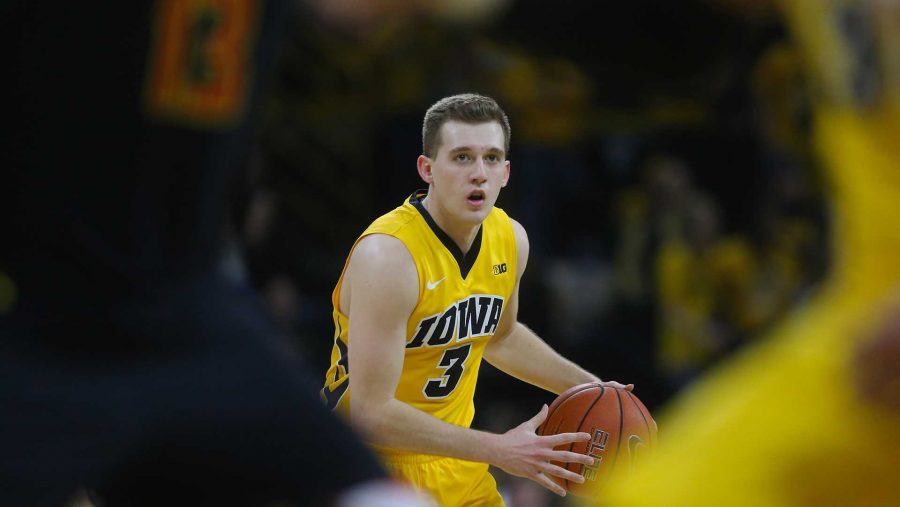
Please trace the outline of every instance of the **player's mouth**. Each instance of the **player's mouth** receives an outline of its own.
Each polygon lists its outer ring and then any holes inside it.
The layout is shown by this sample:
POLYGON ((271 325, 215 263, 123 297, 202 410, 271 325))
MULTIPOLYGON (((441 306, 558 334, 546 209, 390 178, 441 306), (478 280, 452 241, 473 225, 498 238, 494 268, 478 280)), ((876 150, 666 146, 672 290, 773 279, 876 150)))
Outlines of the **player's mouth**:
POLYGON ((467 196, 467 200, 469 204, 476 207, 480 207, 484 204, 485 200, 485 192, 481 190, 474 190, 467 196))

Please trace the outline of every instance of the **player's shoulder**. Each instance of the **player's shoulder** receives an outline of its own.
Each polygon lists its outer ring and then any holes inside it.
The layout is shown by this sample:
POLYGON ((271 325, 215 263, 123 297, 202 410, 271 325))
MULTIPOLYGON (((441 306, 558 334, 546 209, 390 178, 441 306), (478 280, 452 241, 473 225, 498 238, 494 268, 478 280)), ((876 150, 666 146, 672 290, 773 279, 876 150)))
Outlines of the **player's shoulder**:
POLYGON ((400 239, 390 234, 375 232, 370 232, 359 239, 352 252, 352 258, 385 268, 396 266, 402 266, 408 263, 412 263, 412 256, 406 244, 400 239))
POLYGON ((400 291, 409 288, 414 292, 418 285, 419 278, 417 266, 412 253, 406 244, 397 237, 380 233, 373 233, 364 236, 358 240, 351 253, 348 265, 347 278, 352 279, 357 278, 361 272, 366 284, 381 287, 385 290, 400 291))
POLYGON ((350 256, 347 269, 344 275, 344 282, 350 291, 351 306, 360 304, 364 307, 372 305, 383 309, 388 307, 404 311, 411 310, 419 294, 420 283, 417 266, 407 246, 396 237, 387 234, 373 233, 362 237, 357 242, 350 256))
POLYGON ((518 221, 506 213, 502 208, 494 207, 489 215, 489 219, 492 219, 499 223, 508 225, 510 228, 515 238, 515 242, 520 249, 528 247, 528 235, 523 225, 518 221))
POLYGON ((494 207, 488 219, 493 221, 497 224, 501 224, 512 236, 512 241, 515 246, 519 274, 521 275, 521 271, 525 268, 529 254, 530 248, 529 239, 525 228, 520 222, 510 216, 502 208, 494 207))
POLYGON ((521 223, 514 219, 510 217, 509 220, 516 238, 517 243, 528 243, 528 238, 527 233, 524 227, 521 223))
POLYGON ((494 206, 488 216, 485 222, 493 222, 501 224, 507 224, 512 227, 514 233, 518 236, 527 236, 525 229, 519 222, 512 217, 502 208, 494 206))
POLYGON ((407 201, 403 204, 384 214, 375 219, 367 228, 364 232, 362 236, 378 232, 392 235, 396 235, 403 229, 415 220, 418 214, 417 210, 407 201))

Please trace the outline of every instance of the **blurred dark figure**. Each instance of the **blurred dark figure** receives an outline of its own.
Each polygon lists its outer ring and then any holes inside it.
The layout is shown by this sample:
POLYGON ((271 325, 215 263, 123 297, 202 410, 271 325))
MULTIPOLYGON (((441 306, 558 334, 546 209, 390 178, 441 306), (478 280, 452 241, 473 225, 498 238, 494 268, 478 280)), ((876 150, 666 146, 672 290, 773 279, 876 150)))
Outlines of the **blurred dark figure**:
POLYGON ((613 212, 616 231, 616 248, 613 254, 614 305, 610 315, 608 344, 616 354, 609 362, 627 370, 641 373, 642 397, 652 406, 658 406, 673 393, 673 388, 658 367, 660 323, 656 316, 662 313, 657 277, 657 258, 664 246, 683 237, 685 231, 693 195, 697 192, 687 162, 676 156, 666 153, 653 152, 646 154, 638 172, 639 180, 619 193, 613 212))
POLYGON ((721 214, 717 205, 711 197, 697 191, 688 206, 684 230, 661 245, 655 259, 656 288, 659 305, 656 356, 657 367, 671 390, 680 390, 708 367, 724 357, 742 341, 739 319, 743 312, 751 278, 751 255, 745 241, 737 237, 725 237, 721 230, 721 214))
POLYGON ((289 350, 255 296, 226 276, 220 262, 228 239, 226 194, 233 177, 243 170, 251 149, 257 102, 276 53, 280 21, 288 14, 287 1, 163 1, 54 3, 6 2, 0 10, 2 46, 10 51, 2 96, 8 132, 1 140, 0 229, 4 234, 0 265, 3 298, 0 333, 0 505, 62 505, 80 490, 93 491, 100 505, 266 505, 323 505, 385 476, 376 461, 345 426, 323 408, 306 376, 306 366, 289 350))

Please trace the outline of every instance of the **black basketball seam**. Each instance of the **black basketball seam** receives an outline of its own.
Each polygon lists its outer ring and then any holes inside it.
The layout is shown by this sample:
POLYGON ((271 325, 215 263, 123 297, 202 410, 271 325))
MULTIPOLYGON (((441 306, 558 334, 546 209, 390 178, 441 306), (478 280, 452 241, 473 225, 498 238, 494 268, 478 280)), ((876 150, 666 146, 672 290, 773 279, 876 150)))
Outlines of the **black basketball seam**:
MULTIPOLYGON (((588 415, 599 400, 601 399, 605 392, 605 388, 601 384, 600 388, 600 392, 595 400, 591 404, 585 412, 583 417, 579 424, 576 428, 576 432, 580 432, 583 424, 588 415)), ((564 478, 566 490, 569 490, 569 480, 564 478)), ((575 442, 570 443, 568 451, 572 452, 575 442)), ((565 469, 568 470, 568 464, 566 464, 565 469)), ((590 446, 587 447, 590 449, 590 446)))
MULTIPOLYGON (((565 419, 561 419, 554 428, 550 429, 551 428, 546 428, 547 430, 548 431, 539 433, 539 435, 544 436, 548 434, 553 435, 553 434, 557 434, 559 432, 559 428, 564 424, 566 420, 565 419)), ((545 425, 546 423, 548 421, 545 421, 545 425)), ((549 421, 549 416, 548 419, 549 421)))
MULTIPOLYGON (((632 401, 632 402, 637 409, 645 423, 647 429, 647 433, 649 439, 652 435, 651 429, 650 431, 649 423, 644 415, 644 411, 641 408, 637 403, 636 398, 631 392, 626 391, 632 401)), ((652 443, 651 441, 647 443, 652 443)))
POLYGON ((558 408, 560 406, 567 400, 579 393, 585 390, 590 389, 598 386, 592 383, 585 385, 579 389, 571 393, 565 398, 559 401, 559 404, 553 410, 548 413, 548 419, 558 408))
MULTIPOLYGON (((566 401, 575 395, 583 391, 598 386, 594 383, 590 383, 583 386, 579 389, 571 393, 565 398, 559 401, 559 404, 551 410, 549 411, 544 423, 538 427, 538 434, 542 436, 547 435, 549 431, 542 431, 542 428, 545 428, 545 424, 549 421, 557 409, 566 401)), ((555 428, 558 429, 561 423, 555 428)))
POLYGON ((612 463, 610 465, 610 469, 614 470, 616 462, 621 450, 622 431, 624 424, 624 420, 623 407, 621 397, 617 388, 616 393, 619 404, 619 421, 620 421, 616 448, 616 452, 613 457, 612 463))

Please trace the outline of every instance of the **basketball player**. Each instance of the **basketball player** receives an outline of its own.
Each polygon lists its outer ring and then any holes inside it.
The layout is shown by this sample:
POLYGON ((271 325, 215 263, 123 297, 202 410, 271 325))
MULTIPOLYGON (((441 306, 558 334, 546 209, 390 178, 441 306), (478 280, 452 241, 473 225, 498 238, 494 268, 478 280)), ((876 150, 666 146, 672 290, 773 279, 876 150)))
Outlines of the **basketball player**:
MULTIPOLYGON (((493 204, 510 177, 509 148, 510 129, 507 117, 494 100, 480 95, 464 94, 441 99, 426 112, 423 129, 423 153, 417 160, 418 173, 429 189, 414 192, 401 206, 375 220, 355 243, 332 297, 336 330, 332 361, 322 393, 329 406, 349 416, 380 453, 390 470, 434 496, 442 506, 503 504, 487 465, 492 464, 512 474, 527 477, 558 494, 566 493, 548 477, 552 475, 581 483, 584 477, 551 464, 550 460, 591 464, 592 457, 552 449, 557 445, 590 439, 586 432, 540 437, 534 431, 548 415, 546 405, 534 418, 501 435, 469 429, 474 414, 473 395, 482 358, 511 375, 555 393, 598 378, 558 354, 517 319, 518 287, 527 262, 529 243, 523 227, 493 204)), ((605 382, 606 386, 627 387, 615 382, 605 382)))
POLYGON ((379 499, 389 504, 422 505, 410 497, 412 488, 392 486, 372 453, 319 402, 304 363, 293 357, 253 296, 228 282, 218 267, 224 241, 225 194, 230 179, 247 160, 259 94, 274 56, 286 2, 242 0, 223 2, 173 0, 109 2, 89 1, 73 3, 4 2, 0 10, 0 37, 7 56, 2 95, 6 133, 0 137, 0 228, 3 234, 0 267, 12 303, 0 320, 0 506, 59 506, 72 499, 77 490, 97 491, 104 505, 329 505, 336 499, 347 505, 373 505, 379 499))
POLYGON ((665 436, 661 436, 658 456, 601 494, 599 504, 624 507, 689 506, 773 507, 824 506, 900 506, 900 490, 895 475, 900 466, 900 352, 900 213, 897 206, 900 194, 900 2, 895 0, 791 0, 783 3, 793 34, 810 68, 815 104, 814 143, 833 184, 834 262, 830 278, 817 296, 763 345, 749 350, 683 395, 664 417, 665 436))

